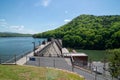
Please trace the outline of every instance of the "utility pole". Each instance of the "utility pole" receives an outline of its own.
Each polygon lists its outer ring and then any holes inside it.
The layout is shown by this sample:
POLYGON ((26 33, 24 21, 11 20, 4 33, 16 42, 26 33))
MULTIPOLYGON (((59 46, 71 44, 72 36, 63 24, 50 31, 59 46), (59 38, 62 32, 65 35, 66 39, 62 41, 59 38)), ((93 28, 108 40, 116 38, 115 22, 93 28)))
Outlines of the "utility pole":
POLYGON ((15 53, 14 58, 15 64, 17 64, 16 61, 16 55, 15 53))
POLYGON ((74 72, 74 62, 72 62, 72 72, 74 72))
POLYGON ((106 80, 106 59, 104 57, 103 64, 103 71, 105 79, 106 80))
POLYGON ((39 58, 39 68, 40 66, 40 56, 39 58))
POLYGON ((89 59, 89 68, 91 71, 92 63, 92 59, 89 59))
POLYGON ((97 80, 97 66, 95 66, 96 70, 95 75, 95 80, 97 80))
POLYGON ((55 69, 55 57, 53 60, 53 65, 55 69))
POLYGON ((0 58, 0 65, 2 63, 1 59, 1 55, 0 58))
POLYGON ((34 54, 35 56, 35 42, 31 42, 33 43, 33 48, 34 54))
POLYGON ((74 63, 75 65, 74 60, 72 56, 70 57, 72 64, 72 70, 74 73, 74 63))

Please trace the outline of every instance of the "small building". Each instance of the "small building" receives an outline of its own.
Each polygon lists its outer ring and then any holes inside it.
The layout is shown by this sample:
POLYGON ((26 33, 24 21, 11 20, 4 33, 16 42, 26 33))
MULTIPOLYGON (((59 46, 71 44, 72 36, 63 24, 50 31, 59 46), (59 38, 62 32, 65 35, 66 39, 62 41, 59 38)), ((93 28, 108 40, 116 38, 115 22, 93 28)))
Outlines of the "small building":
POLYGON ((88 55, 87 55, 84 53, 67 53, 63 54, 65 56, 63 57, 69 58, 73 58, 74 61, 73 61, 75 65, 80 66, 87 66, 88 62, 88 55))

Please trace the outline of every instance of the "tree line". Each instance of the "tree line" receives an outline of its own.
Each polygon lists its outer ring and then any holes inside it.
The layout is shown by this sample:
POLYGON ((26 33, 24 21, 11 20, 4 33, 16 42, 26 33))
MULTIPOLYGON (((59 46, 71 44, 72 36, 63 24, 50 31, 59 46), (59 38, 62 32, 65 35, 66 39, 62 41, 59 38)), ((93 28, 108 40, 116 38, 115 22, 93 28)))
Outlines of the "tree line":
POLYGON ((109 70, 108 70, 110 73, 112 77, 119 78, 118 80, 120 79, 120 48, 117 49, 107 50, 108 57, 109 65, 109 70))
POLYGON ((70 22, 69 23, 59 27, 60 28, 58 28, 54 30, 47 31, 42 33, 34 34, 33 37, 42 38, 48 38, 52 37, 55 38, 59 38, 63 40, 63 46, 66 47, 72 48, 85 49, 92 49, 101 50, 108 49, 119 48, 120 46, 120 15, 106 15, 102 16, 86 15, 81 15, 75 18, 70 22))
POLYGON ((4 32, 0 32, 0 37, 29 37, 33 35, 31 34, 26 34, 16 33, 4 32))

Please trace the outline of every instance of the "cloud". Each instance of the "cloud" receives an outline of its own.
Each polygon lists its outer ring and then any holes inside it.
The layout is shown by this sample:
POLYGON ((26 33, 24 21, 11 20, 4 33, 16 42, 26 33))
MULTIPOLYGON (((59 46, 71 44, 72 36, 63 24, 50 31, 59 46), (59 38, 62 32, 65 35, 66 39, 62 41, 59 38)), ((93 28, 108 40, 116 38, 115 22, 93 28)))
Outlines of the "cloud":
POLYGON ((7 23, 5 19, 0 19, 0 27, 6 28, 9 29, 19 30, 23 30, 24 28, 24 26, 23 25, 19 26, 12 26, 7 23))
POLYGON ((8 28, 18 30, 23 30, 24 28, 24 26, 22 25, 20 26, 11 26, 8 28))
POLYGON ((49 6, 49 5, 51 2, 51 0, 42 0, 41 2, 41 0, 33 5, 36 7, 42 6, 45 7, 49 6))
POLYGON ((29 34, 35 34, 40 32, 38 31, 36 31, 33 29, 28 28, 30 29, 26 28, 22 29, 24 30, 15 30, 14 32, 18 33, 29 34))
POLYGON ((3 19, 0 19, 0 21, 4 21, 3 22, 7 20, 3 19))
POLYGON ((69 12, 66 10, 65 13, 66 14, 69 12))
POLYGON ((46 7, 50 4, 51 0, 43 0, 42 3, 43 6, 46 7))
POLYGON ((67 22, 65 23, 72 21, 69 19, 65 19, 64 22, 67 22))
POLYGON ((32 34, 39 33, 34 30, 35 29, 26 28, 22 25, 20 26, 9 26, 9 27, 8 31, 9 29, 8 33, 9 32, 21 33, 26 34, 32 34))
POLYGON ((0 19, 0 27, 6 27, 8 25, 5 19, 0 19))
POLYGON ((30 33, 34 34, 35 33, 39 33, 37 32, 32 29, 24 29, 26 28, 22 25, 12 25, 8 24, 6 20, 5 19, 1 19, 0 17, 0 26, 2 29, 0 31, 4 32, 2 31, 4 30, 6 32, 10 32, 23 33, 30 33))

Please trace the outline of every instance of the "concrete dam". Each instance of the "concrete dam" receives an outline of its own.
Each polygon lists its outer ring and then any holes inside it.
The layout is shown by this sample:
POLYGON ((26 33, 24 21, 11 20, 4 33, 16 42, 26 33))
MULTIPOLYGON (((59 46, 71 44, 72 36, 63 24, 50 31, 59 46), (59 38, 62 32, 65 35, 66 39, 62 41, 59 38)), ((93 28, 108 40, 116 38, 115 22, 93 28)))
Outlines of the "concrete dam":
POLYGON ((46 46, 41 49, 40 51, 36 51, 34 54, 34 56, 45 57, 62 57, 63 56, 62 51, 62 41, 61 40, 53 39, 51 40, 53 41, 45 42, 46 46))

